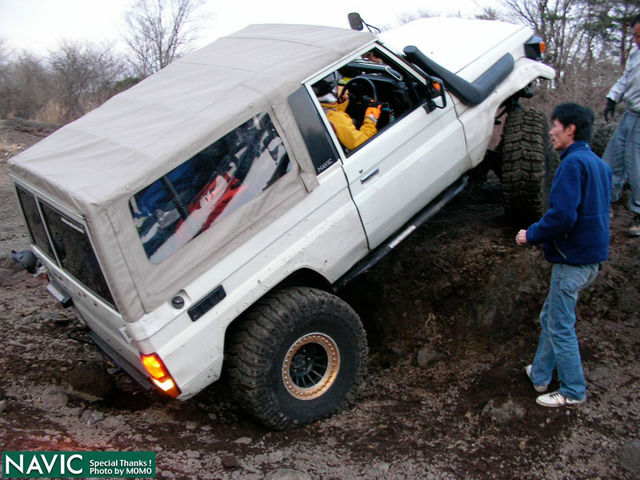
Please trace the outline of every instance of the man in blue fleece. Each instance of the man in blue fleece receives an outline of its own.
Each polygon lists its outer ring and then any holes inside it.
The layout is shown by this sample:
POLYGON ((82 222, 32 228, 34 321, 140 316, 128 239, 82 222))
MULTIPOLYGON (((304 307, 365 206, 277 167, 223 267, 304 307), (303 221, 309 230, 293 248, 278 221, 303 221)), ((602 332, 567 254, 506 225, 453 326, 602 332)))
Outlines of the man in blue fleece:
POLYGON ((542 218, 527 229, 518 231, 516 242, 519 246, 543 244, 544 257, 552 264, 552 272, 548 294, 540 314, 542 331, 533 363, 524 368, 536 391, 545 393, 556 368, 560 387, 558 391, 538 396, 537 403, 546 407, 556 407, 583 403, 586 399, 586 386, 575 327, 575 309, 579 292, 593 282, 597 276, 602 262, 609 258, 609 206, 612 173, 610 167, 592 152, 588 144, 594 118, 591 109, 572 103, 565 103, 556 107, 551 117, 553 123, 550 132, 551 141, 555 149, 561 152, 561 162, 555 174, 549 198, 549 206, 542 218))

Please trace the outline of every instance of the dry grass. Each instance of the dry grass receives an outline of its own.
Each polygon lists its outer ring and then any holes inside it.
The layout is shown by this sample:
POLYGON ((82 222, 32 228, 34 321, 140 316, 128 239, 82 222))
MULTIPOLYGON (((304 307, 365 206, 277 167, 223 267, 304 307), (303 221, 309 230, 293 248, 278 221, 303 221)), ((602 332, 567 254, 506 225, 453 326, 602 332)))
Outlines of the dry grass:
POLYGON ((0 160, 5 161, 12 156, 16 154, 25 149, 25 145, 17 144, 8 142, 5 138, 0 136, 0 160))
POLYGON ((59 124, 64 124, 64 109, 62 105, 58 102, 53 100, 49 100, 46 105, 42 109, 38 111, 33 119, 38 122, 50 123, 59 124))

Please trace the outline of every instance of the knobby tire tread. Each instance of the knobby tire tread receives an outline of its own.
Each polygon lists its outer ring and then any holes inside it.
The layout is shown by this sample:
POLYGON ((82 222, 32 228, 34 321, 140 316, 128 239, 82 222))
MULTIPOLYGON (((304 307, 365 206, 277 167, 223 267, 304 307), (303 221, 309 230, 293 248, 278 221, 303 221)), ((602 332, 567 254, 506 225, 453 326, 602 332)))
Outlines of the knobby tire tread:
POLYGON ((509 113, 504 129, 502 144, 502 190, 503 202, 507 216, 514 220, 531 222, 536 220, 546 211, 547 201, 553 173, 557 164, 557 157, 550 144, 548 128, 545 116, 542 112, 532 109, 519 109, 509 113))
POLYGON ((231 340, 228 353, 228 374, 236 397, 251 414, 270 428, 283 429, 293 424, 303 424, 330 416, 352 401, 357 392, 357 386, 361 384, 366 372, 367 351, 366 337, 358 316, 340 299, 323 291, 307 288, 290 288, 269 295, 260 301, 244 315, 231 340), (301 421, 287 416, 277 410, 278 401, 271 388, 266 374, 271 366, 271 354, 277 347, 278 338, 284 336, 296 328, 296 315, 310 315, 328 310, 336 310, 344 320, 343 327, 350 329, 349 336, 356 339, 360 366, 357 371, 352 387, 346 395, 344 401, 333 410, 319 417, 301 421))

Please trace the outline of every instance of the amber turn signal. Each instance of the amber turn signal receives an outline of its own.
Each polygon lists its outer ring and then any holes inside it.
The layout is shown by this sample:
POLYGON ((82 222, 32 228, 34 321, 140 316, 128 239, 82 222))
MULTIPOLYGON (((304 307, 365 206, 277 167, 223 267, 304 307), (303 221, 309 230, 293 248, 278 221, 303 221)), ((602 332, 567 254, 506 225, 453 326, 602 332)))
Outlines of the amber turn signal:
POLYGON ((156 386, 172 397, 177 397, 181 393, 159 356, 155 353, 151 354, 142 354, 141 357, 142 364, 150 375, 153 382, 156 386))

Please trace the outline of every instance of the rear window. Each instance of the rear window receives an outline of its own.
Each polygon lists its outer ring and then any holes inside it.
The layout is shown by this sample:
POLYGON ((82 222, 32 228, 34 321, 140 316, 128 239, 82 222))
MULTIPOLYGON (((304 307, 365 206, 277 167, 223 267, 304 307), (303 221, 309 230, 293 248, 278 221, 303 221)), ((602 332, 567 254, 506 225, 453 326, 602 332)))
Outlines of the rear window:
POLYGON ((115 304, 84 227, 46 203, 37 199, 33 194, 17 186, 18 196, 33 243, 63 269, 99 297, 115 309, 115 304))
POLYGON ((39 213, 34 195, 17 186, 17 190, 18 196, 22 209, 28 229, 34 244, 51 257, 54 256, 46 234, 45 228, 39 213))
POLYGON ((136 228, 147 256, 152 263, 158 264, 200 234, 215 225, 218 221, 257 196, 290 170, 290 161, 283 143, 267 113, 261 113, 210 145, 153 183, 134 195, 130 200, 130 208, 136 228))
POLYGON ((114 302, 83 226, 41 201, 40 206, 51 236, 53 247, 62 268, 112 306, 114 306, 114 302))

